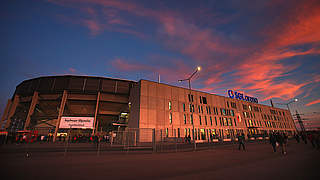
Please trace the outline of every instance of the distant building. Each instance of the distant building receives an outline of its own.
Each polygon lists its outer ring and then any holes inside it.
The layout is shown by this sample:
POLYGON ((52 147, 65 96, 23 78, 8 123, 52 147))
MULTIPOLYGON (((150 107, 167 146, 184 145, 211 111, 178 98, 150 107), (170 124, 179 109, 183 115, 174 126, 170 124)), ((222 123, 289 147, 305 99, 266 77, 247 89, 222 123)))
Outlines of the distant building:
POLYGON ((56 127, 62 130, 69 128, 78 129, 84 132, 122 130, 138 128, 156 129, 166 137, 184 137, 189 135, 193 138, 193 129, 195 133, 195 140, 204 141, 213 138, 227 139, 234 138, 239 132, 251 136, 266 135, 273 131, 279 131, 291 134, 296 131, 295 124, 289 111, 256 103, 256 98, 240 100, 188 89, 145 80, 141 80, 138 82, 126 80, 97 77, 81 76, 53 76, 51 77, 41 77, 24 81, 18 85, 12 98, 8 102, 0 122, 0 126, 8 131, 35 129, 42 130, 49 133, 54 131, 56 127))

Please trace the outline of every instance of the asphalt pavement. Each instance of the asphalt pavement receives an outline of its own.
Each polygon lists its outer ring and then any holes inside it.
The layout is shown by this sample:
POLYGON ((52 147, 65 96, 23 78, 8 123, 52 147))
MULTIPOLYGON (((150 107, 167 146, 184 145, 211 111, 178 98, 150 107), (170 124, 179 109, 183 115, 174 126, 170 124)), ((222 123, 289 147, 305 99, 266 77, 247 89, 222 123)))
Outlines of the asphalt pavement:
POLYGON ((320 179, 320 151, 313 149, 310 144, 298 144, 293 140, 289 142, 287 149, 287 154, 283 155, 278 147, 278 152, 274 153, 270 144, 264 143, 246 143, 246 151, 239 151, 236 144, 232 144, 214 147, 210 149, 192 152, 151 153, 148 151, 139 151, 139 153, 135 153, 124 151, 119 152, 109 151, 103 151, 98 154, 94 151, 69 152, 67 156, 64 156, 64 152, 50 152, 34 153, 27 157, 25 153, 1 153, 0 156, 1 161, 0 174, 1 179, 43 179, 47 180, 56 179, 160 179, 244 179, 288 179, 307 180, 320 179))

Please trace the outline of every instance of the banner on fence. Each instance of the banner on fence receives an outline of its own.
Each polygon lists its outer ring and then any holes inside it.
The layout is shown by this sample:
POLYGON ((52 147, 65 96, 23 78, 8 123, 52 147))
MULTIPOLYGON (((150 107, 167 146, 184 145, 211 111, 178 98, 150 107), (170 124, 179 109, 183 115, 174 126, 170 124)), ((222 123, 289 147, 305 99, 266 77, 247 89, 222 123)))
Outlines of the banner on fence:
POLYGON ((94 117, 61 117, 60 125, 59 128, 80 128, 93 129, 94 117))

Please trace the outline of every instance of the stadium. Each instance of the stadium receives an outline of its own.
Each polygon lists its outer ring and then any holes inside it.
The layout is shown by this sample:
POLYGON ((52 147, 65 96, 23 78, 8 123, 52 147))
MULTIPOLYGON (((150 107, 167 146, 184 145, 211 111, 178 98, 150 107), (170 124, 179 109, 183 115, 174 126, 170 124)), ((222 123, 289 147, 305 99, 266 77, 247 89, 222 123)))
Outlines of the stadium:
MULTIPOLYGON (((181 138, 189 136, 198 142, 203 142, 215 139, 225 141, 232 140, 238 133, 243 133, 250 138, 261 138, 274 131, 292 134, 297 131, 292 116, 288 110, 259 104, 257 98, 237 98, 239 93, 228 90, 229 97, 222 96, 146 80, 134 81, 101 77, 79 76, 61 76, 41 77, 23 81, 16 88, 13 97, 9 99, 2 117, 0 124, 3 131, 12 132, 31 130, 36 130, 40 133, 45 134, 51 133, 55 137, 61 133, 65 133, 70 129, 77 130, 77 133, 91 133, 102 132, 107 133, 119 131, 128 131, 132 129, 153 129, 163 137, 168 138, 172 137, 181 138)), ((152 133, 147 133, 136 138, 152 142, 152 133)))

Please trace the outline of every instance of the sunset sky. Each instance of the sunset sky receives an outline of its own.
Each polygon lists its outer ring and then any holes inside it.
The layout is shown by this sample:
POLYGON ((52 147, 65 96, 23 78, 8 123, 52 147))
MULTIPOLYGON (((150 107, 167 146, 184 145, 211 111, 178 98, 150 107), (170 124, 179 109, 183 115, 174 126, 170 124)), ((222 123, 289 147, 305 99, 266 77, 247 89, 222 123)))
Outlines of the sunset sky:
MULTIPOLYGON (((227 96, 227 88, 258 98, 260 103, 270 105, 269 99, 281 103, 289 102, 294 98, 299 98, 298 102, 290 105, 291 111, 298 111, 307 114, 320 111, 320 0, 261 0, 257 1, 241 0, 208 0, 204 1, 186 0, 138 0, 3 0, 0 7, 0 30, 1 46, 0 50, 1 66, 0 110, 2 115, 8 98, 12 97, 15 88, 21 81, 40 76, 73 74, 74 75, 89 75, 136 80, 145 79, 157 81, 159 73, 163 83, 185 87, 187 83, 178 83, 178 79, 187 78, 199 64, 202 69, 193 80, 191 88, 206 92, 227 96)), ((313 119, 319 119, 320 114, 313 119)))

